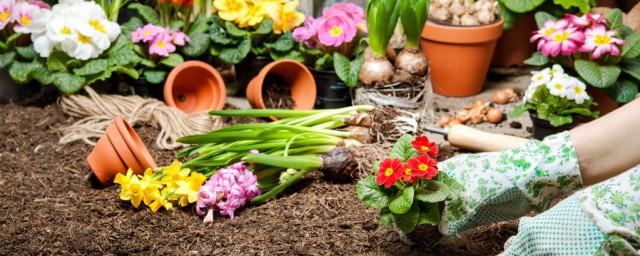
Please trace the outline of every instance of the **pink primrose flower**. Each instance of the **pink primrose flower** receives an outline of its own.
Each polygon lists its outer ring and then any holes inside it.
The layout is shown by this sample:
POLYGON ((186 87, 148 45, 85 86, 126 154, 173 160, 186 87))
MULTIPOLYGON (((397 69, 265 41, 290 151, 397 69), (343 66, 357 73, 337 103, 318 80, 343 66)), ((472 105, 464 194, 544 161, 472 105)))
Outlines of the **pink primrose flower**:
POLYGON ((538 46, 539 50, 547 41, 552 40, 549 37, 557 31, 565 29, 569 24, 568 20, 563 19, 558 21, 548 20, 544 22, 542 28, 533 32, 533 36, 530 38, 530 42, 534 42, 534 41, 538 40, 538 46))
POLYGON ((157 35, 155 39, 151 44, 149 48, 149 53, 152 54, 156 54, 165 57, 170 56, 168 55, 176 50, 176 46, 172 43, 172 38, 167 34, 169 33, 160 33, 162 34, 157 35))
POLYGON ((593 52, 592 54, 593 58, 597 59, 601 57, 603 54, 608 53, 615 56, 620 56, 620 51, 618 45, 627 44, 624 40, 615 37, 618 31, 612 30, 607 30, 605 26, 600 24, 596 24, 590 28, 585 31, 585 41, 583 45, 578 49, 582 52, 593 52))
POLYGON ((328 17, 334 15, 343 15, 348 17, 355 22, 356 26, 363 32, 368 33, 366 23, 366 19, 363 8, 357 5, 350 3, 337 3, 332 6, 323 10, 323 16, 328 17))
POLYGON ((36 6, 37 5, 32 5, 26 2, 19 2, 14 6, 12 16, 13 14, 12 20, 18 24, 13 28, 17 32, 24 33, 28 33, 26 26, 33 20, 40 11, 40 7, 36 6))
POLYGON ((326 17, 320 21, 318 32, 318 38, 320 43, 324 45, 337 47, 344 43, 348 43, 354 39, 357 33, 357 27, 354 21, 343 15, 334 15, 326 17))
POLYGON ((15 17, 15 15, 13 15, 13 8, 15 4, 15 0, 4 0, 0 1, 0 29, 4 29, 6 25, 13 21, 15 17))
POLYGON ((37 6, 41 9, 45 9, 50 10, 51 8, 48 4, 42 1, 38 0, 30 0, 28 3, 32 5, 36 5, 37 6))
POLYGON ((163 28, 150 23, 142 27, 138 28, 134 31, 131 34, 132 41, 135 43, 144 42, 144 43, 149 42, 156 41, 157 39, 156 37, 162 34, 166 30, 163 28))
POLYGON ((190 39, 186 34, 177 29, 170 31, 170 34, 172 37, 173 44, 181 46, 185 45, 186 43, 190 41, 190 39))
POLYGON ((317 20, 310 16, 306 16, 305 18, 304 25, 297 28, 293 30, 292 34, 296 41, 300 43, 305 43, 308 45, 309 42, 313 42, 312 38, 317 35, 317 31, 316 24, 317 20))
POLYGON ((584 28, 592 25, 599 24, 609 24, 609 21, 605 18, 603 14, 593 14, 589 13, 581 16, 577 16, 572 14, 567 14, 565 15, 565 19, 572 25, 579 28, 584 28))
POLYGON ((577 51, 580 45, 584 42, 585 38, 584 33, 580 32, 577 27, 569 27, 562 30, 557 31, 544 39, 549 39, 544 44, 538 46, 538 50, 541 50, 543 55, 548 56, 556 57, 560 54, 565 55, 569 55, 577 51))

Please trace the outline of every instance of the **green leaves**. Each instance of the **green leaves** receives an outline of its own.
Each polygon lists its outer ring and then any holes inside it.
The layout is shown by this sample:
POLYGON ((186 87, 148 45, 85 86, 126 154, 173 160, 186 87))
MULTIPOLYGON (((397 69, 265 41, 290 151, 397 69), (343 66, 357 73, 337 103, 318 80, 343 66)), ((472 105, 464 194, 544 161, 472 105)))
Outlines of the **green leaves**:
POLYGON ((627 74, 638 80, 640 80, 640 60, 636 60, 630 61, 632 60, 626 60, 628 61, 623 61, 621 64, 622 71, 627 74))
POLYGON ((14 61, 16 53, 14 52, 8 52, 4 54, 0 54, 0 69, 2 69, 8 66, 9 65, 14 61))
POLYGON ((546 55, 545 57, 541 52, 534 52, 532 56, 524 61, 525 64, 533 66, 543 66, 549 63, 549 59, 546 55))
POLYGON ((152 7, 138 3, 132 3, 128 5, 128 9, 136 10, 144 20, 147 23, 151 23, 157 25, 160 23, 160 19, 159 15, 152 7))
POLYGON ((510 10, 504 6, 503 2, 502 1, 498 1, 499 7, 499 16, 503 18, 504 22, 503 24, 503 28, 504 30, 508 30, 512 28, 520 19, 522 15, 521 13, 517 13, 510 10))
POLYGON ((205 33, 208 31, 209 27, 209 18, 206 17, 206 15, 201 13, 196 18, 187 32, 187 34, 191 35, 199 33, 205 33))
POLYGON ((272 43, 265 42, 264 44, 267 48, 282 52, 291 51, 295 44, 295 40, 290 32, 286 32, 288 33, 285 33, 280 36, 272 43))
POLYGON ((95 59, 86 63, 83 67, 74 69, 73 71, 75 75, 81 76, 94 75, 104 71, 107 69, 108 61, 105 59, 95 59))
POLYGON ((361 200, 366 204, 374 208, 381 209, 387 207, 390 203, 393 190, 384 188, 376 182, 376 176, 370 175, 363 179, 357 183, 356 188, 357 197, 361 200))
POLYGON ((418 156, 418 151, 414 149, 411 143, 414 138, 408 134, 404 134, 396 143, 393 147, 390 154, 390 158, 399 158, 402 162, 406 162, 409 159, 418 156))
POLYGON ((412 232, 415 228, 418 223, 420 214, 420 208, 417 204, 413 204, 408 212, 404 214, 393 214, 393 219, 396 226, 400 231, 406 234, 412 232))
POLYGON ((38 55, 38 54, 35 50, 33 44, 30 44, 32 45, 21 47, 16 47, 16 51, 22 58, 32 60, 30 59, 35 59, 38 55))
POLYGON ((231 64, 236 64, 243 60, 248 54, 251 48, 251 37, 247 36, 243 38, 243 39, 237 47, 238 48, 225 48, 220 51, 219 58, 225 62, 231 64))
POLYGON ((554 0, 554 4, 561 5, 564 9, 568 10, 572 7, 576 7, 580 9, 580 12, 584 13, 588 13, 590 9, 592 0, 554 0))
POLYGON ((26 83, 30 81, 34 78, 40 80, 47 80, 46 75, 49 73, 45 66, 38 61, 28 62, 29 63, 21 62, 14 62, 9 69, 9 74, 17 83, 22 84, 26 83))
POLYGON ((426 0, 400 0, 400 19, 402 23, 403 27, 405 31, 407 42, 407 46, 415 48, 419 47, 420 40, 422 31, 427 18, 427 13, 430 5, 430 1, 426 0))
POLYGON ((442 182, 439 181, 429 180, 421 187, 416 191, 415 198, 420 201, 425 202, 434 202, 432 203, 439 202, 445 200, 449 196, 450 192, 448 186, 442 182))
POLYGON ((176 53, 172 53, 168 56, 166 57, 161 60, 160 63, 172 68, 175 67, 184 62, 184 60, 182 56, 176 53))
POLYGON ((610 12, 605 15, 605 18, 611 23, 608 25, 610 30, 617 30, 623 27, 623 15, 621 10, 616 8, 616 9, 611 10, 610 12))
POLYGON ((346 85, 350 87, 354 87, 357 85, 359 76, 360 70, 364 62, 364 58, 362 56, 358 56, 353 62, 350 62, 347 57, 337 52, 335 52, 333 56, 333 64, 335 71, 338 76, 346 85))
POLYGON ((528 12, 533 10, 544 2, 544 0, 507 0, 509 1, 504 1, 505 6, 509 9, 515 12, 522 13, 528 12))
POLYGON ((556 20, 558 19, 554 16, 546 12, 536 12, 534 16, 536 23, 539 29, 540 29, 543 27, 543 23, 548 20, 558 21, 556 20))
POLYGON ((433 226, 438 225, 440 218, 441 215, 439 210, 438 203, 427 203, 419 202, 420 210, 420 212, 417 225, 428 224, 435 225, 433 226))
POLYGON ((191 40, 181 49, 182 53, 189 57, 198 57, 205 53, 210 46, 211 42, 210 40, 210 36, 204 33, 198 33, 194 34, 191 34, 190 37, 191 40))
POLYGON ((369 41, 372 51, 377 55, 382 55, 386 53, 386 49, 398 21, 400 5, 400 1, 390 0, 381 0, 379 1, 369 1, 366 8, 366 17, 369 35, 369 41))
POLYGON ((639 91, 638 92, 638 87, 635 82, 625 79, 624 80, 620 80, 616 82, 612 87, 605 88, 605 93, 608 95, 613 96, 612 98, 621 103, 627 103, 634 100, 639 91))
POLYGON ((54 50, 54 51, 50 53, 49 57, 47 59, 47 67, 50 71, 55 72, 66 72, 67 70, 67 64, 66 64, 71 58, 65 53, 60 51, 54 50))
POLYGON ((235 25, 232 22, 226 21, 224 23, 226 31, 229 35, 236 37, 241 37, 248 36, 250 33, 248 31, 240 29, 235 25))
POLYGON ((145 70, 143 74, 143 75, 147 81, 148 82, 152 84, 160 84, 164 82, 166 77, 167 73, 166 71, 154 70, 145 70))
POLYGON ((53 77, 53 84, 65 94, 71 94, 81 89, 85 83, 85 79, 83 77, 77 76, 67 73, 54 73, 52 79, 53 77))
POLYGON ((413 187, 408 187, 403 190, 395 195, 389 206, 390 211, 396 214, 404 214, 408 212, 412 206, 414 198, 414 194, 415 192, 413 187))
POLYGON ((622 47, 621 56, 625 59, 634 59, 640 56, 640 33, 633 33, 625 38, 626 43, 622 47))
POLYGON ((576 60, 574 63, 576 70, 583 79, 589 84, 595 87, 601 88, 605 88, 610 86, 614 84, 617 80, 621 72, 621 69, 615 66, 599 66, 596 62, 581 60, 576 60))

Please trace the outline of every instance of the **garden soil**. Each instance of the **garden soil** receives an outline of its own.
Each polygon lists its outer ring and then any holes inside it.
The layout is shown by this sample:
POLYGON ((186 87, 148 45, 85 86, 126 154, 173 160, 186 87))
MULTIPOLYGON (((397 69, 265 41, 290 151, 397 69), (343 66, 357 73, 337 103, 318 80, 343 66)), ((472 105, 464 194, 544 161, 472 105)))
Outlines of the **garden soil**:
MULTIPOLYGON (((0 221, 0 255, 31 255, 44 254, 67 255, 266 255, 472 255, 495 255, 502 250, 504 242, 517 231, 517 221, 504 222, 475 229, 464 236, 430 248, 405 245, 394 228, 380 225, 378 211, 367 206, 356 198, 354 183, 334 183, 326 181, 320 172, 310 174, 281 195, 265 204, 249 205, 238 212, 234 219, 216 215, 213 223, 205 226, 193 207, 181 208, 155 213, 144 207, 136 210, 130 203, 119 200, 117 187, 100 188, 92 177, 86 159, 93 147, 80 142, 63 145, 57 143, 60 133, 58 129, 78 121, 64 115, 56 104, 42 108, 10 105, 0 105, 0 221)), ((169 165, 177 151, 160 150, 151 146, 150 152, 159 165, 169 165)), ((137 125, 136 130, 147 145, 152 145, 159 128, 137 125)), ((442 142, 442 153, 439 159, 443 160, 462 152, 442 142)), ((484 130, 512 129, 522 133, 525 127, 516 130, 504 121, 501 127, 493 125, 484 130)), ((453 108, 451 100, 440 101, 440 109, 453 108)))

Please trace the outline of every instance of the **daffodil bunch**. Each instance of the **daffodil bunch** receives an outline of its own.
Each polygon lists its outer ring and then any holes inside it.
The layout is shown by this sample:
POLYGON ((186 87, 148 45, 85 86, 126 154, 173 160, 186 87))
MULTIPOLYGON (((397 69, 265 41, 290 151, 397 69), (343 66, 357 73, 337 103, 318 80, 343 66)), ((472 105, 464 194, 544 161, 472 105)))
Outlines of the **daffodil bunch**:
POLYGON ((163 207, 167 210, 173 209, 173 203, 177 201, 182 208, 198 201, 198 192, 207 178, 202 174, 197 172, 192 172, 187 168, 182 168, 180 163, 176 161, 171 164, 171 166, 160 168, 156 170, 148 169, 144 172, 144 175, 135 175, 130 168, 125 175, 118 173, 113 183, 119 184, 121 189, 120 196, 120 200, 130 201, 134 207, 138 208, 142 202, 148 206, 154 213, 163 207))
POLYGON ((296 10, 299 4, 299 0, 214 0, 213 5, 215 13, 213 23, 209 31, 211 40, 211 46, 210 53, 227 63, 236 64, 243 60, 249 53, 256 55, 264 55, 268 54, 274 59, 290 58, 295 59, 300 56, 293 56, 291 53, 295 43, 291 34, 292 30, 304 22, 304 15, 296 10))
POLYGON ((530 42, 536 42, 538 51, 532 57, 525 61, 526 64, 537 66, 550 66, 554 64, 559 64, 574 71, 589 85, 601 89, 608 95, 619 102, 624 103, 633 100, 638 92, 638 85, 640 81, 640 67, 637 63, 640 55, 640 34, 622 24, 622 12, 617 8, 605 15, 601 14, 587 14, 580 16, 566 14, 564 18, 558 19, 548 13, 540 12, 536 14, 539 29, 534 32, 530 42))
POLYGON ((516 107, 510 115, 512 117, 518 117, 527 110, 535 112, 538 117, 542 119, 549 120, 551 125, 556 127, 571 123, 576 116, 587 116, 597 118, 599 114, 597 111, 591 111, 591 106, 596 105, 586 91, 586 85, 577 78, 566 74, 560 65, 556 64, 550 68, 546 68, 540 71, 534 71, 529 85, 523 98, 523 104, 516 107))

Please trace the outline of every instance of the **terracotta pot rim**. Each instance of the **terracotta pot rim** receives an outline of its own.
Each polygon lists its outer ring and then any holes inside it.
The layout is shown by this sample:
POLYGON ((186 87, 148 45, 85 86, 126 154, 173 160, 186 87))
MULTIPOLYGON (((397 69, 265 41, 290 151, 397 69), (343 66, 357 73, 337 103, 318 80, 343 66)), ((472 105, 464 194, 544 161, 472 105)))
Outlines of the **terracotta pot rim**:
POLYGON ((485 26, 492 25, 499 22, 502 18, 498 15, 495 15, 496 18, 498 18, 494 21, 488 24, 476 25, 454 25, 448 22, 447 22, 432 18, 429 17, 427 20, 432 22, 432 23, 441 25, 446 26, 460 27, 475 28, 485 26))
POLYGON ((478 26, 454 26, 437 24, 431 21, 427 21, 424 26, 429 28, 428 29, 424 29, 421 36, 424 39, 439 42, 464 44, 481 43, 496 40, 502 35, 504 19, 500 17, 500 20, 490 24, 478 26))
POLYGON ((141 164, 146 167, 150 167, 156 170, 157 166, 155 162, 147 148, 144 144, 141 139, 133 129, 121 116, 117 116, 115 122, 116 126, 122 137, 129 147, 130 149, 141 164))
MULTIPOLYGON (((221 110, 224 106, 226 102, 226 89, 224 81, 220 74, 210 65, 204 62, 196 60, 190 60, 186 61, 172 69, 172 70, 167 77, 164 86, 164 96, 166 104, 172 107, 177 108, 177 104, 173 99, 173 93, 172 91, 175 80, 182 71, 186 69, 195 68, 202 69, 208 72, 213 77, 216 82, 215 84, 209 84, 209 86, 216 87, 220 88, 219 102, 212 101, 208 110, 221 110)), ((187 114, 192 114, 199 111, 197 110, 192 110, 187 114)))
POLYGON ((100 138, 91 152, 87 157, 87 161, 93 173, 103 186, 109 186, 113 184, 113 180, 116 174, 121 171, 125 171, 125 165, 120 158, 116 150, 109 140, 107 135, 105 135, 100 138), (105 158, 116 158, 105 161, 105 158))
POLYGON ((137 159, 132 151, 126 143, 120 133, 115 124, 111 124, 113 125, 108 126, 106 130, 106 135, 110 142, 116 150, 116 151, 122 162, 126 164, 125 168, 130 168, 138 173, 140 170, 144 171, 144 170, 139 160, 137 159))

